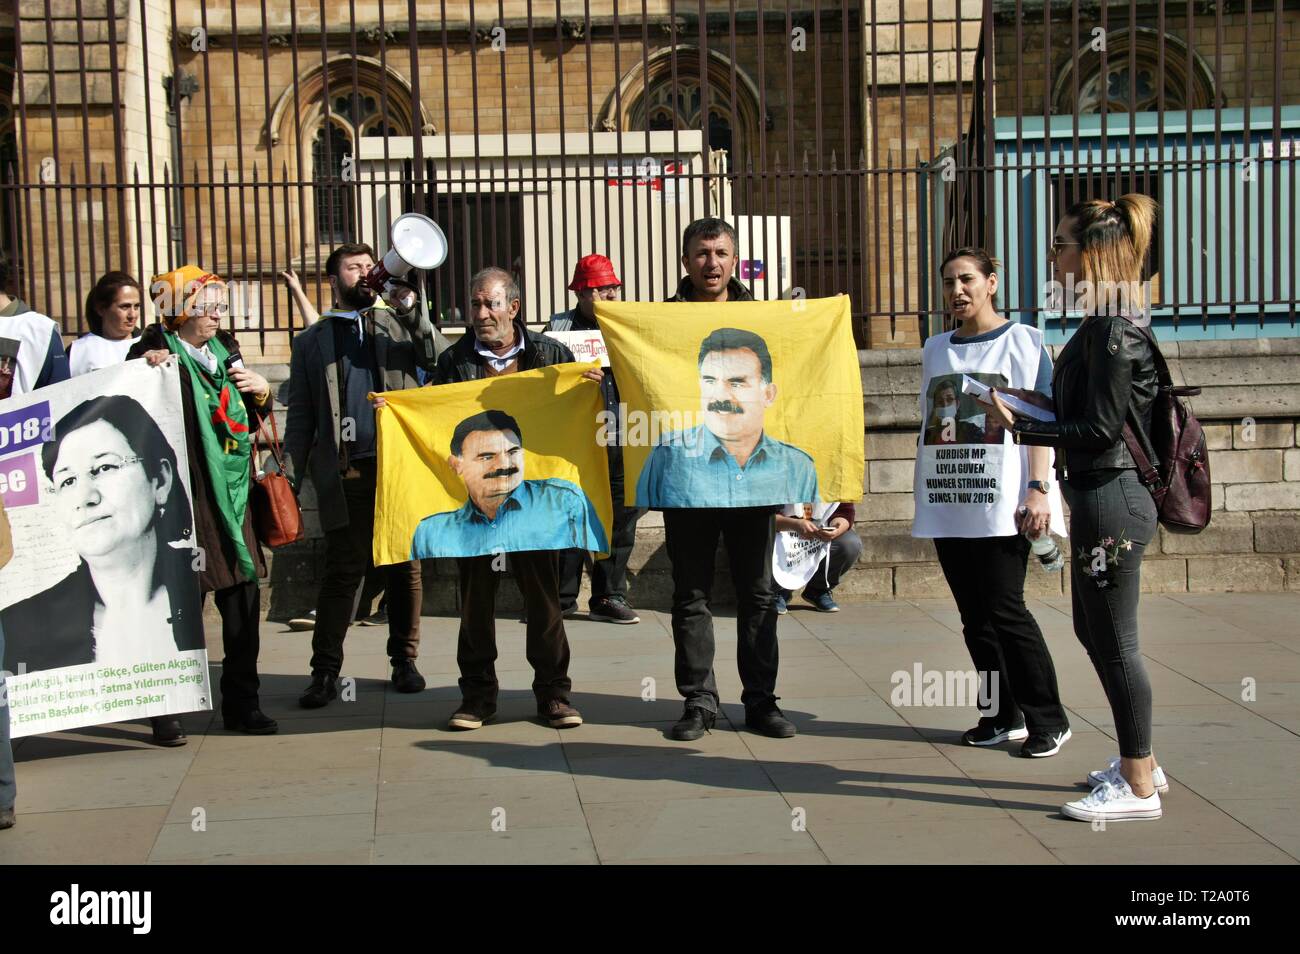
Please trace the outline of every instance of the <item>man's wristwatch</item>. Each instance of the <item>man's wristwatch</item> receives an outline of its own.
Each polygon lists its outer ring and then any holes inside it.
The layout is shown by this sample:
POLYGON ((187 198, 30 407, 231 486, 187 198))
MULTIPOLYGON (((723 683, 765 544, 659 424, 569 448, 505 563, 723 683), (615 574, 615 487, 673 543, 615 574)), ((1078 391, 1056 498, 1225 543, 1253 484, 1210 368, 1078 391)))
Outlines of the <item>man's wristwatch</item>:
POLYGON ((1027 489, 1033 489, 1038 491, 1045 495, 1049 494, 1051 485, 1049 481, 1032 480, 1027 483, 1027 489))

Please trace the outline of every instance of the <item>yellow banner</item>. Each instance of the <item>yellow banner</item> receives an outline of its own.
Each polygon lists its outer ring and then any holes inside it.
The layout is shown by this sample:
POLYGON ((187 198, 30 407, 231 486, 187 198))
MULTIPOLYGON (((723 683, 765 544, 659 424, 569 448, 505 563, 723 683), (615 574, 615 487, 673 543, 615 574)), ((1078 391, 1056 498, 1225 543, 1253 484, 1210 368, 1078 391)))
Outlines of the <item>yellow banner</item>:
POLYGON ((607 554, 612 522, 607 453, 596 441, 597 417, 604 407, 600 386, 580 376, 595 364, 565 364, 476 381, 388 392, 376 415, 379 466, 375 516, 374 562, 385 565, 415 558, 476 556, 529 550, 585 549, 607 554))
POLYGON ((863 393, 847 295, 826 299, 723 303, 596 303, 596 312, 624 404, 617 425, 624 448, 626 504, 655 509, 682 507, 737 507, 858 500, 862 495, 864 467, 863 393))

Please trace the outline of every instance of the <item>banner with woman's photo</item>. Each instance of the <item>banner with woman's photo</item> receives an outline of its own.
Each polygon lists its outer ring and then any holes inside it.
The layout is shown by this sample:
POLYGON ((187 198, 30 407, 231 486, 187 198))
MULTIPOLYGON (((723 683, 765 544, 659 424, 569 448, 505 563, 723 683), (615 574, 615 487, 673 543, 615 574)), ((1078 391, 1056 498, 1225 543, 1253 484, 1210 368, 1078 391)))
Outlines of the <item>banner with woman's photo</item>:
POLYGON ((178 370, 173 361, 151 369, 145 361, 131 361, 0 402, 0 491, 12 527, 14 557, 0 572, 0 624, 3 628, 7 699, 14 737, 130 719, 209 709, 211 701, 197 572, 203 553, 196 549, 178 370))

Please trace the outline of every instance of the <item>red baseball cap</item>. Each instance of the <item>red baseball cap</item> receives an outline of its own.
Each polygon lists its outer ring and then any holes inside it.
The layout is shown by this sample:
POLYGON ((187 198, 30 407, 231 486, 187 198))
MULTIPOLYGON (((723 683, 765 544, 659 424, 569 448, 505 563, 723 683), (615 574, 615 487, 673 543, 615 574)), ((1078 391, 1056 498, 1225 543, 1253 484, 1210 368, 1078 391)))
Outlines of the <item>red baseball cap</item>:
POLYGON ((587 289, 622 285, 616 274, 612 263, 607 257, 597 254, 590 254, 580 259, 575 269, 574 276, 568 287, 571 291, 577 292, 587 289))

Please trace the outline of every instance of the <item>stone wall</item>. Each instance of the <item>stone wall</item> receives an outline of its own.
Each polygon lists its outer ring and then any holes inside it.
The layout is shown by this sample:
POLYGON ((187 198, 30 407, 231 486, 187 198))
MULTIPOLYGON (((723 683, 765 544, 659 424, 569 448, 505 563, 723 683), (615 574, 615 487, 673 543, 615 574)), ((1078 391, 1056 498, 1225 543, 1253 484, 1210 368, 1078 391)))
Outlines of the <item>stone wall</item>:
MULTIPOLYGON (((1300 590, 1300 339, 1258 339, 1254 340, 1168 343, 1162 346, 1176 382, 1203 387, 1203 395, 1190 401, 1208 436, 1214 504, 1211 526, 1198 535, 1171 534, 1162 528, 1148 550, 1143 573, 1144 590, 1154 593, 1300 590)), ((860 351, 866 421, 864 498, 857 506, 857 530, 865 544, 862 559, 836 590, 841 601, 947 597, 948 591, 930 541, 911 538, 913 464, 919 420, 920 350, 860 351)), ((314 496, 309 485, 302 501, 311 539, 273 554, 269 607, 273 618, 282 619, 311 608, 324 562, 314 496)), ((635 606, 667 610, 671 600, 671 581, 660 515, 651 512, 641 522, 631 564, 631 600, 635 606)), ((426 561, 425 613, 452 612, 456 609, 455 567, 450 560, 426 561)), ((1040 597, 1069 595, 1069 570, 1049 574, 1030 566, 1026 592, 1040 597)), ((717 604, 734 602, 724 553, 719 550, 717 604)), ((502 590, 501 612, 509 615, 522 607, 517 590, 509 583, 502 590)), ((276 382, 285 380, 285 367, 261 368, 276 382)))

